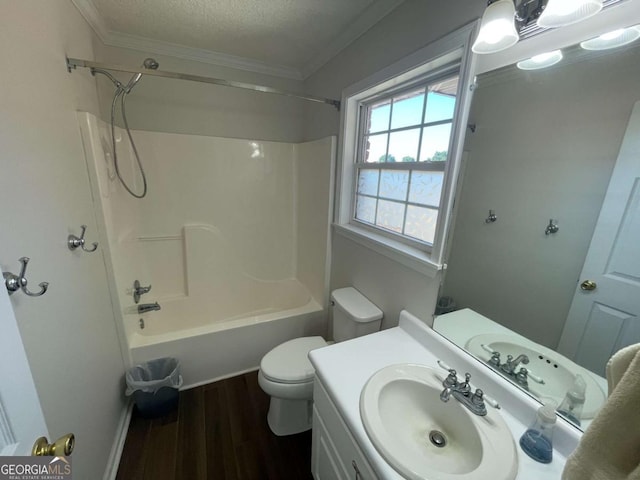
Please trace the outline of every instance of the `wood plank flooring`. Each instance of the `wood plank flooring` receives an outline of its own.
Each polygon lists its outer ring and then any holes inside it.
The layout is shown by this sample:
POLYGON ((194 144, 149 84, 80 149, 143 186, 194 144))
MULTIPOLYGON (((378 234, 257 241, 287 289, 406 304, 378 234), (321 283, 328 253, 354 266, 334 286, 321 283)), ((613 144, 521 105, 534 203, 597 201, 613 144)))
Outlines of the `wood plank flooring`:
POLYGON ((134 412, 129 428, 116 480, 300 480, 311 479, 311 432, 278 438, 269 429, 266 419, 270 399, 260 388, 257 382, 257 371, 246 374, 189 390, 180 393, 180 403, 177 411, 162 418, 149 420, 140 417, 134 412))

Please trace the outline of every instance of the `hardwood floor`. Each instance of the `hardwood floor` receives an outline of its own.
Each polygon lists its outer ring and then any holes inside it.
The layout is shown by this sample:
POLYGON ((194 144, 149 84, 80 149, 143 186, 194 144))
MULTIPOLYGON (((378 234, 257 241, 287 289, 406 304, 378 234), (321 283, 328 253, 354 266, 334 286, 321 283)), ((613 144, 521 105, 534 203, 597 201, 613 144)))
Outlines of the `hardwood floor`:
POLYGON ((116 480, 202 480, 298 480, 311 479, 311 431, 287 437, 277 437, 270 431, 266 419, 270 399, 260 388, 257 382, 257 371, 189 390, 180 393, 180 403, 177 411, 159 419, 148 420, 140 417, 134 412, 127 436, 116 480))

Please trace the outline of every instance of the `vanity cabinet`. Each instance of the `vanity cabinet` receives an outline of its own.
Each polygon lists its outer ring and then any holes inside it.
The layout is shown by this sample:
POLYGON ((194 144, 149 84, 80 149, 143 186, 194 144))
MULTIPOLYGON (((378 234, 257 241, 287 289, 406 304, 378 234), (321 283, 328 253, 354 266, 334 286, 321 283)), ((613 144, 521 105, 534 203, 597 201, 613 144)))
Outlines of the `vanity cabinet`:
POLYGON ((312 437, 312 473, 315 480, 378 480, 365 457, 319 379, 315 377, 314 386, 313 428, 312 437))

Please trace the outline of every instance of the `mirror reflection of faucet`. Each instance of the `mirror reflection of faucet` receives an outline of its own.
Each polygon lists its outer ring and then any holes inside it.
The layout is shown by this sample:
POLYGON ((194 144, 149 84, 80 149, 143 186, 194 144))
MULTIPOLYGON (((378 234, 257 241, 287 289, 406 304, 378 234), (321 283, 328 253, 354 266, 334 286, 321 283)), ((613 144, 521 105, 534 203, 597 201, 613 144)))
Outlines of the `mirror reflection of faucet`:
POLYGON ((518 368, 521 364, 525 365, 529 363, 529 358, 526 354, 521 354, 514 359, 512 355, 507 355, 507 360, 503 363, 500 362, 501 358, 501 353, 484 344, 482 344, 481 348, 491 354, 491 358, 486 362, 493 368, 509 378, 513 379, 515 383, 527 390, 528 390, 528 380, 530 379, 539 384, 545 384, 545 380, 534 374, 529 370, 523 367, 518 368))

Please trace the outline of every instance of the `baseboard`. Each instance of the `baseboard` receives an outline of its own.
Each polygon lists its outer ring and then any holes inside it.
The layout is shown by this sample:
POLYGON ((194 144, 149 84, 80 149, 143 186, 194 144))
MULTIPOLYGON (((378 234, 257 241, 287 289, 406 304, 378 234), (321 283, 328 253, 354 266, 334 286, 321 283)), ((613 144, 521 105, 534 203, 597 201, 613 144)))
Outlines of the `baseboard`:
POLYGON ((126 407, 124 408, 119 422, 114 441, 109 457, 103 478, 103 480, 115 480, 116 478, 120 461, 123 451, 130 421, 133 409, 133 402, 129 401, 126 407))

